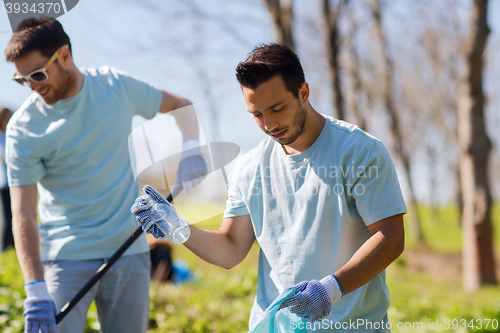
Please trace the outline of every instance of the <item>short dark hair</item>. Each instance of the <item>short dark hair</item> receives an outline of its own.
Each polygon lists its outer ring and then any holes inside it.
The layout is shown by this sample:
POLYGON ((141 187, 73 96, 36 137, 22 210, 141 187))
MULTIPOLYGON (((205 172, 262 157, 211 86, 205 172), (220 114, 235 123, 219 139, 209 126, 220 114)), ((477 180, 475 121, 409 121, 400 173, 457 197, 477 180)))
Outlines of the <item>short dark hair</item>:
POLYGON ((9 42, 5 51, 7 61, 11 62, 33 51, 37 50, 41 52, 44 57, 51 57, 61 46, 68 44, 71 53, 71 45, 69 37, 65 32, 61 24, 57 20, 50 18, 42 17, 38 19, 34 18, 25 19, 21 22, 16 29, 9 42))
POLYGON ((1 107, 0 105, 0 118, 2 117, 4 113, 12 114, 13 112, 9 109, 5 107, 1 107))
POLYGON ((13 114, 13 112, 7 108, 3 107, 0 107, 0 131, 3 132, 6 130, 4 126, 6 126, 10 119, 13 114))
POLYGON ((305 81, 304 73, 299 59, 295 52, 287 46, 277 43, 270 44, 263 44, 255 48, 244 62, 240 62, 236 68, 236 77, 241 86, 254 89, 263 83, 278 75, 282 77, 286 87, 296 98, 300 88, 305 81))

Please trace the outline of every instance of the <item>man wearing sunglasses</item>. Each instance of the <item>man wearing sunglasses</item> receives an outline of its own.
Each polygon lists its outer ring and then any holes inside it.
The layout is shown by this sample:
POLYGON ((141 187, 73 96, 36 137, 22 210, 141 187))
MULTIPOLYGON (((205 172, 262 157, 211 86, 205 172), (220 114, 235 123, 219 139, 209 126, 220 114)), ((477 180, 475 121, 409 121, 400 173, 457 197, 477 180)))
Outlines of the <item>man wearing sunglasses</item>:
MULTIPOLYGON (((6 151, 9 184, 11 188, 14 236, 16 249, 26 285, 27 298, 25 302, 26 332, 83 332, 89 307, 95 300, 102 332, 146 332, 149 315, 149 250, 145 237, 141 236, 63 320, 56 326, 55 317, 58 310, 75 295, 96 271, 135 230, 135 222, 128 209, 138 193, 129 159, 128 139, 134 114, 152 119, 158 112, 165 113, 192 104, 185 98, 159 89, 108 66, 89 69, 78 69, 73 62, 70 40, 57 20, 44 18, 23 20, 6 47, 6 59, 14 63, 16 71, 12 79, 35 91, 13 116, 7 128, 6 151), (38 208, 40 225, 37 224, 37 191, 39 195, 38 208)), ((199 145, 196 115, 193 108, 186 108, 174 115, 184 139, 184 148, 199 145)), ((206 173, 206 165, 200 154, 181 160, 180 166, 187 181, 206 173)))
MULTIPOLYGON (((30 81, 37 83, 45 82, 48 78, 47 70, 54 61, 58 58, 60 49, 58 49, 52 56, 49 60, 44 67, 35 70, 27 75, 22 75, 15 73, 12 79, 21 84, 27 87, 30 87, 30 81)), ((67 50, 69 45, 65 45, 60 48, 66 48, 67 50)))

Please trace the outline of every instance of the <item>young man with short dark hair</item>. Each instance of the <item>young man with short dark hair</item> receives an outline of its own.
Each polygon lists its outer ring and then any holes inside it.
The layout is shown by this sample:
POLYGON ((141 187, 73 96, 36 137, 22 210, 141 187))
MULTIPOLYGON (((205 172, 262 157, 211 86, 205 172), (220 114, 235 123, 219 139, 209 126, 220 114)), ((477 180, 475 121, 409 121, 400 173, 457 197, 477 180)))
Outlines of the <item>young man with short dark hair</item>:
MULTIPOLYGON (((309 86, 305 79, 299 60, 293 51, 279 44, 269 44, 255 48, 247 59, 236 67, 236 73, 249 111, 257 124, 269 137, 239 159, 233 170, 229 186, 229 197, 221 226, 218 231, 204 230, 191 226, 191 236, 185 245, 204 260, 229 269, 244 260, 256 238, 261 248, 260 252, 257 293, 250 317, 250 327, 254 326, 274 299, 287 288, 293 286, 298 293, 283 303, 282 307, 287 309, 292 331, 300 316, 310 323, 304 327, 309 331, 315 328, 322 332, 345 332, 352 330, 359 332, 388 332, 387 325, 379 325, 382 321, 387 322, 387 310, 389 306, 389 294, 385 280, 385 268, 402 253, 404 246, 403 215, 406 211, 395 169, 388 152, 381 142, 353 125, 318 113, 309 102, 309 86), (351 327, 350 323, 361 319, 373 325, 351 327), (311 325, 322 318, 321 325, 311 325)), ((147 206, 141 206, 137 199, 134 209, 140 223, 147 219, 147 206)))
MULTIPOLYGON (((19 260, 26 284, 27 298, 25 302, 26 332, 83 332, 90 303, 95 300, 102 332, 146 332, 149 318, 149 248, 143 235, 137 240, 61 322, 57 328, 55 321, 56 311, 72 298, 98 269, 134 231, 135 223, 128 210, 138 192, 129 159, 128 140, 133 115, 140 115, 150 120, 158 112, 165 113, 192 104, 184 98, 149 85, 109 66, 78 70, 73 61, 70 41, 58 20, 42 18, 24 20, 14 33, 6 49, 6 59, 14 63, 16 70, 13 79, 19 83, 31 88, 34 92, 14 115, 7 128, 7 153, 8 177, 11 188, 14 236, 19 260), (40 226, 37 222, 37 190, 39 195, 38 206, 40 226)), ((192 108, 174 115, 185 140, 190 146, 199 141, 196 115, 192 108)), ((179 162, 189 180, 206 173, 206 165, 201 155, 179 162)))

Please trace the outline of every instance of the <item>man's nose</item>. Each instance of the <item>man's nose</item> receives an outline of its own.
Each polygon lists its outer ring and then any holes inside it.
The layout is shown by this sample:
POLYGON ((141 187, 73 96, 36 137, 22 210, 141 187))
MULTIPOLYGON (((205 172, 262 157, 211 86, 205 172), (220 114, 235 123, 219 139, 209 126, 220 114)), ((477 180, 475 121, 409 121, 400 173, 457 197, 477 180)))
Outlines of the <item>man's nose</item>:
POLYGON ((278 127, 278 122, 273 117, 267 116, 263 116, 263 124, 266 131, 269 132, 278 127))

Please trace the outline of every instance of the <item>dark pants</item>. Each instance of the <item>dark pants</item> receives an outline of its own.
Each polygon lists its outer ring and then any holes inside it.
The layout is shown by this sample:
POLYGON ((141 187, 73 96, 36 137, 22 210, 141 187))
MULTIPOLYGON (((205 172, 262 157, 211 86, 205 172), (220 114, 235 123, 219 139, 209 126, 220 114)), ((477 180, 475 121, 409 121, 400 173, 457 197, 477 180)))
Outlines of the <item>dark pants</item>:
POLYGON ((8 187, 0 189, 0 190, 3 207, 4 213, 3 226, 2 239, 1 250, 4 251, 10 246, 14 247, 14 242, 12 230, 12 214, 11 209, 10 192, 8 187))
POLYGON ((170 251, 164 248, 157 247, 150 250, 151 268, 151 274, 152 280, 159 282, 160 281, 170 281, 173 276, 172 265, 172 261, 170 251))

